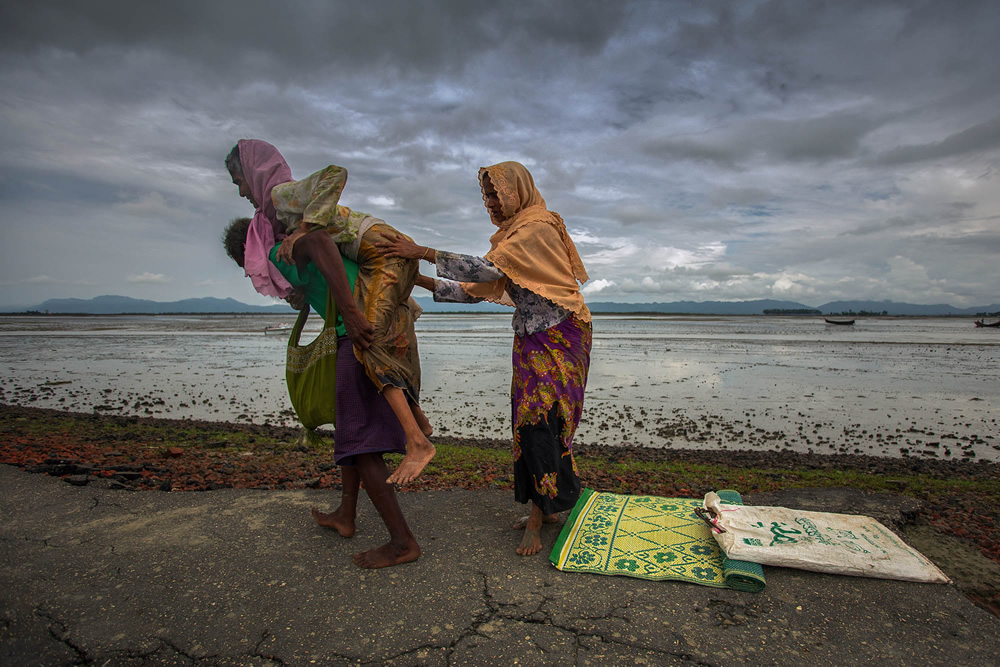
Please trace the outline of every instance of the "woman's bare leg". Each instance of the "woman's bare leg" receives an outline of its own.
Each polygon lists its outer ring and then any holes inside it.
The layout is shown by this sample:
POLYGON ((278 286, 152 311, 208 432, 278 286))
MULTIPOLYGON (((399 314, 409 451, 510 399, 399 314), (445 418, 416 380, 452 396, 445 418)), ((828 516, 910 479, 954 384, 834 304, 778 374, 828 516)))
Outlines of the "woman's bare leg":
POLYGON ((326 513, 322 512, 316 507, 311 507, 311 514, 318 525, 336 530, 343 537, 348 538, 353 536, 355 532, 355 523, 357 502, 361 478, 357 466, 341 466, 342 486, 341 504, 334 512, 326 513))
MULTIPOLYGON (((523 530, 527 525, 531 515, 526 515, 516 520, 512 527, 515 530, 523 530)), ((542 524, 548 524, 557 523, 559 520, 559 516, 558 512, 553 514, 545 515, 542 516, 542 524)))
POLYGON ((353 560, 358 566, 371 569, 387 567, 414 561, 421 555, 421 550, 406 522, 392 486, 386 482, 387 468, 381 454, 363 454, 355 457, 366 492, 385 524, 390 538, 386 544, 375 549, 355 554, 353 560))
POLYGON ((393 484, 404 484, 408 483, 417 477, 436 454, 436 450, 434 446, 422 431, 416 420, 403 391, 398 387, 386 385, 382 393, 403 427, 406 438, 406 454, 398 467, 386 481, 393 484))
POLYGON ((425 414, 422 410, 419 405, 414 403, 410 405, 411 410, 420 430, 425 436, 430 437, 433 433, 433 428, 425 414))

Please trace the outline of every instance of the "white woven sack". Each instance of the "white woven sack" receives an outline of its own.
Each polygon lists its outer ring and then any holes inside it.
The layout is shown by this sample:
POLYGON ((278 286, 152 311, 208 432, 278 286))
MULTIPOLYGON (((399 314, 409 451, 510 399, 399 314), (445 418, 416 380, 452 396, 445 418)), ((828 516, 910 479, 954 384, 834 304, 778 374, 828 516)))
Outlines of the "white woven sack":
POLYGON ((728 558, 776 566, 847 575, 921 582, 949 583, 949 578, 927 558, 911 547, 878 521, 866 516, 805 511, 781 507, 724 505, 715 492, 705 495, 704 508, 715 516, 712 523, 724 533, 713 529, 713 535, 728 558))

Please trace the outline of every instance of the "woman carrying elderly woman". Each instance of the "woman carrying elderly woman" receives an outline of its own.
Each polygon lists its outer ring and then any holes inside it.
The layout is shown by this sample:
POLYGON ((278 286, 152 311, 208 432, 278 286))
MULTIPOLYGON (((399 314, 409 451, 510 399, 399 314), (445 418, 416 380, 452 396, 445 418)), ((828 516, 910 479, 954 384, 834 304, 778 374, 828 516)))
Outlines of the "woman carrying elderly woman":
MULTIPOLYGON (((352 342, 347 336, 340 313, 327 312, 328 285, 335 281, 338 272, 343 274, 347 282, 341 298, 354 303, 350 287, 356 280, 359 272, 357 264, 348 258, 342 258, 325 234, 306 236, 295 248, 295 265, 277 260, 278 245, 273 245, 269 255, 272 265, 295 289, 287 299, 297 308, 310 306, 325 320, 333 316, 338 338, 335 381, 336 411, 334 459, 341 472, 342 490, 340 505, 330 513, 312 507, 312 516, 318 525, 336 530, 342 537, 349 538, 355 534, 359 491, 362 485, 389 532, 389 541, 380 547, 354 554, 354 563, 365 568, 382 568, 414 561, 421 555, 420 548, 406 521, 392 485, 387 482, 388 471, 383 454, 405 452, 405 434, 387 402, 367 376, 363 367, 351 352, 352 342)), ((226 227, 222 238, 227 254, 240 266, 245 268, 247 240, 252 220, 238 217, 226 227)))
POLYGON ((267 258, 276 241, 282 241, 276 259, 292 265, 295 244, 308 234, 323 235, 311 238, 311 243, 322 239, 324 252, 316 254, 331 260, 332 271, 329 286, 341 312, 347 334, 354 344, 354 353, 369 377, 388 402, 406 434, 406 455, 387 481, 400 484, 414 480, 436 453, 428 437, 433 430, 419 406, 420 365, 413 323, 420 309, 409 297, 418 272, 418 261, 384 258, 373 245, 385 235, 402 236, 382 220, 338 204, 348 175, 345 168, 333 164, 299 181, 294 181, 287 163, 275 147, 261 140, 240 140, 226 158, 225 164, 242 197, 247 199, 257 208, 246 237, 244 269, 259 293, 286 299, 291 292, 290 284, 267 258), (333 249, 358 264, 359 272, 352 290, 333 249))
POLYGON ((527 556, 541 551, 541 524, 558 522, 558 513, 573 507, 579 497, 580 484, 572 449, 572 440, 580 419, 589 366, 592 334, 591 317, 578 286, 589 278, 561 217, 548 209, 529 172, 520 162, 505 162, 478 170, 484 203, 497 230, 490 238, 491 247, 484 257, 457 254, 422 246, 401 235, 388 234, 385 241, 376 244, 386 257, 422 259, 435 265, 439 281, 419 275, 416 284, 433 291, 435 301, 471 303, 483 300, 514 306, 513 378, 511 388, 515 499, 522 503, 532 502, 531 513, 514 525, 525 530, 516 553, 527 556))

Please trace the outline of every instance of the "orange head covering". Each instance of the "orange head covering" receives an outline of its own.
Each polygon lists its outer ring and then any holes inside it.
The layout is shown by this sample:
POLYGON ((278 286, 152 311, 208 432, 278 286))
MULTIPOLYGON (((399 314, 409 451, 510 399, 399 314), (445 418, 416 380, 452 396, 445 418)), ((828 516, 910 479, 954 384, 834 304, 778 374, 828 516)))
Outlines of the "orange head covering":
POLYGON ((591 319, 578 286, 589 278, 582 261, 561 217, 548 209, 527 168, 517 162, 510 161, 479 169, 479 179, 485 203, 486 198, 483 176, 487 175, 499 198, 502 210, 502 220, 490 212, 491 220, 500 229, 490 237, 491 250, 484 256, 507 276, 491 283, 462 283, 463 288, 472 295, 491 301, 510 303, 503 299, 507 280, 538 294, 575 314, 586 322, 591 319))

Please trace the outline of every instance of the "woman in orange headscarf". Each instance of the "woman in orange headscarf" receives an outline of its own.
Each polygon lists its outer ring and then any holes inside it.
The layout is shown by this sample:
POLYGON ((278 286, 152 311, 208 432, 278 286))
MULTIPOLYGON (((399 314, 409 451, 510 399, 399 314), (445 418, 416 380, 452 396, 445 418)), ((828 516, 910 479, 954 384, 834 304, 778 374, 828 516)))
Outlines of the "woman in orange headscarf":
POLYGON ((525 530, 517 552, 525 556, 541 551, 540 525, 557 521, 559 512, 572 508, 580 494, 580 483, 572 450, 572 440, 581 416, 589 364, 592 334, 591 317, 578 286, 589 278, 561 217, 548 209, 529 172, 520 162, 505 162, 480 169, 479 178, 484 201, 497 232, 490 237, 491 247, 483 258, 456 254, 417 245, 405 237, 391 237, 377 245, 386 256, 422 259, 435 264, 437 275, 451 280, 434 280, 420 275, 416 284, 433 291, 435 300, 470 303, 484 300, 516 307, 512 323, 514 329, 512 399, 515 499, 521 503, 533 502, 530 515, 514 525, 525 530))

